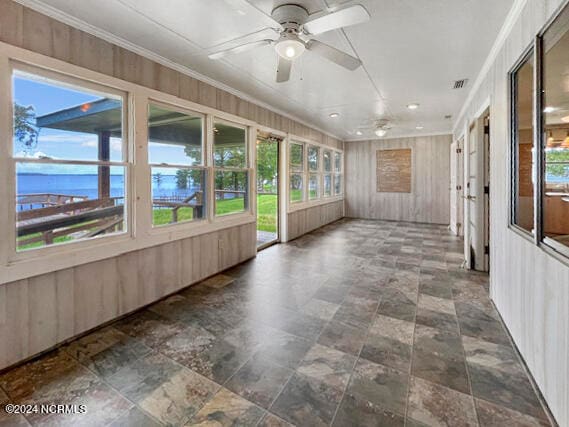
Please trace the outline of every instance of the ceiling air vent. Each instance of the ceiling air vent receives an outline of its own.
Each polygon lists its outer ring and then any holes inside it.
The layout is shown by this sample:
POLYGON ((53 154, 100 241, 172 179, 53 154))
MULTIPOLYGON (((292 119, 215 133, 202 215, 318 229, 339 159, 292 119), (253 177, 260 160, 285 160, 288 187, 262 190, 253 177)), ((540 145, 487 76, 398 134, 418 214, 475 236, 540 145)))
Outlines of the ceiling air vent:
POLYGON ((455 81, 453 85, 453 89, 460 89, 464 88, 467 84, 468 83, 468 79, 463 79, 455 81))

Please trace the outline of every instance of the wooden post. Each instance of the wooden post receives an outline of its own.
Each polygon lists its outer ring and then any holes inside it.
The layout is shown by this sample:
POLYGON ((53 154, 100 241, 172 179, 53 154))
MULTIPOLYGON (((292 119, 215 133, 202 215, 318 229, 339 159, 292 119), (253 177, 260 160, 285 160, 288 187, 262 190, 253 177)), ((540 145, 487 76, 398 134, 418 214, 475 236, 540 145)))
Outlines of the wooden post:
MULTIPOLYGON (((110 197, 110 166, 98 166, 98 195, 99 199, 105 199, 110 197)), ((110 161, 110 131, 100 131, 98 135, 98 159, 101 161, 110 161)))

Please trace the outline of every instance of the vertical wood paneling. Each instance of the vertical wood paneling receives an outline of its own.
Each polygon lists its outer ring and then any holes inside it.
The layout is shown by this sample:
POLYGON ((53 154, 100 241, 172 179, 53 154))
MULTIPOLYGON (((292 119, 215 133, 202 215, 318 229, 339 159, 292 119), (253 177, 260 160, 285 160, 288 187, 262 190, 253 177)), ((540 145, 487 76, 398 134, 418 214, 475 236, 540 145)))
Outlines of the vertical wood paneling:
POLYGON ((57 341, 57 333, 58 321, 57 323, 56 276, 55 272, 28 279, 28 295, 33 297, 28 299, 29 321, 29 331, 28 338, 29 352, 33 354, 38 352, 52 345, 52 343, 57 341))
POLYGON ((345 144, 346 178, 346 198, 347 216, 363 218, 445 224, 449 223, 450 150, 451 135, 390 139, 359 142, 350 142, 345 144), (381 150, 408 149, 412 150, 412 178, 411 193, 388 193, 376 191, 376 151, 381 150))
POLYGON ((318 228, 342 218, 343 216, 343 201, 336 201, 327 204, 316 206, 294 211, 288 214, 288 228, 287 241, 295 239, 318 228))
POLYGON ((564 426, 569 425, 569 331, 569 266, 557 260, 529 241, 521 237, 508 228, 508 208, 510 197, 508 181, 510 176, 509 163, 508 72, 555 10, 560 6, 562 0, 528 0, 486 76, 474 94, 463 116, 459 118, 455 136, 458 138, 467 125, 476 118, 475 114, 483 108, 487 99, 491 98, 490 185, 490 252, 491 256, 490 293, 528 367, 537 383, 559 425, 564 426))

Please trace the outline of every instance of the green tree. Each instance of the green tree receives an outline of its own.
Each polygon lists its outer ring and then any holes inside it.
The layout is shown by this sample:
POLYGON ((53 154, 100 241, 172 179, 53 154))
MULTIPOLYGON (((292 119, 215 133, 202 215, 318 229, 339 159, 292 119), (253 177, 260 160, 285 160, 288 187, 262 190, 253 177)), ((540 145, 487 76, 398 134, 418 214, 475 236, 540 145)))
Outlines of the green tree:
MULTIPOLYGON (((259 190, 265 190, 264 185, 267 183, 273 184, 278 172, 278 143, 275 141, 267 140, 257 144, 257 186, 259 190)), ((275 192, 276 188, 270 188, 268 191, 275 192)))
POLYGON ((547 174, 553 176, 560 177, 569 178, 569 149, 557 150, 546 151, 546 162, 547 174))
POLYGON ((39 131, 36 126, 36 114, 33 106, 23 106, 17 103, 14 103, 14 136, 24 151, 28 152, 32 150, 37 146, 39 131))

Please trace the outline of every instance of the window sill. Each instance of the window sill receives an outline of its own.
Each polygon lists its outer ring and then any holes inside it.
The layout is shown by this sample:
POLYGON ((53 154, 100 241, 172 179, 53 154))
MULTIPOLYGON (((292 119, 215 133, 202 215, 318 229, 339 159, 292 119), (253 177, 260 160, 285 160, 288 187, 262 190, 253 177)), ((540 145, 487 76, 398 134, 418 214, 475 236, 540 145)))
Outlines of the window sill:
POLYGON ((339 196, 325 197, 317 200, 307 201, 300 203, 290 203, 288 209, 288 213, 292 213, 300 210, 304 210, 310 208, 324 205, 337 202, 344 200, 344 196, 343 195, 339 196))

